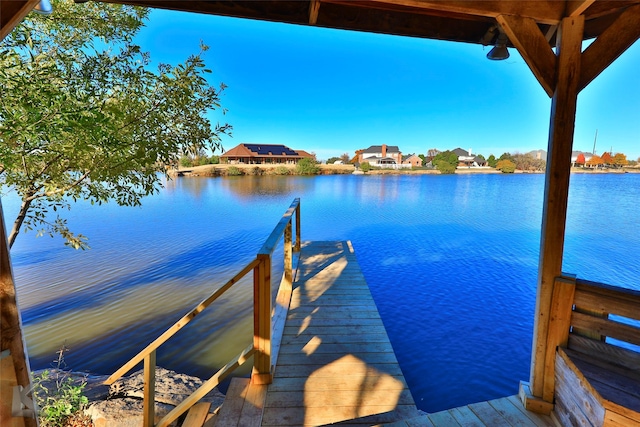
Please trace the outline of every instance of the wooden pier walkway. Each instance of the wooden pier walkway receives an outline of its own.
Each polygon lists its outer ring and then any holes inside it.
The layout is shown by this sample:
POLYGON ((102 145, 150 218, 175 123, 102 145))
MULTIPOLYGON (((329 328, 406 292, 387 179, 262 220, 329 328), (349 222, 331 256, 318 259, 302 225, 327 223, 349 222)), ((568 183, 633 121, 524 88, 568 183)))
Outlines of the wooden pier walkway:
POLYGON ((251 385, 248 379, 234 378, 229 388, 225 402, 215 420, 215 426, 267 427, 272 426, 373 426, 389 424, 395 426, 554 426, 549 417, 542 417, 519 408, 515 397, 480 403, 427 416, 417 410, 350 242, 307 242, 303 244, 294 281, 291 300, 278 353, 274 354, 275 368, 273 381, 269 386, 251 385))

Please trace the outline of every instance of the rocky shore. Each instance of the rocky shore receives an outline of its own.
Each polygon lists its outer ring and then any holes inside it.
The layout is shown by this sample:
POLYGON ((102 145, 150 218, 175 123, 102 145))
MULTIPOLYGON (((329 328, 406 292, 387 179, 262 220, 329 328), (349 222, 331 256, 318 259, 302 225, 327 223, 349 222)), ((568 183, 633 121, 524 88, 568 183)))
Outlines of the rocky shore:
MULTIPOLYGON (((90 417, 95 427, 138 427, 142 425, 143 395, 143 374, 141 370, 119 380, 110 386, 103 385, 107 377, 74 372, 54 370, 49 370, 50 374, 48 380, 42 383, 43 389, 54 390, 56 381, 69 376, 77 386, 86 381, 84 394, 89 400, 88 408, 83 412, 90 417)), ((155 405, 156 416, 161 417, 165 415, 204 383, 201 379, 162 368, 157 366, 156 371, 155 405)), ((215 388, 201 400, 211 402, 210 413, 216 413, 226 397, 215 388)), ((35 372, 36 377, 40 372, 35 372)))

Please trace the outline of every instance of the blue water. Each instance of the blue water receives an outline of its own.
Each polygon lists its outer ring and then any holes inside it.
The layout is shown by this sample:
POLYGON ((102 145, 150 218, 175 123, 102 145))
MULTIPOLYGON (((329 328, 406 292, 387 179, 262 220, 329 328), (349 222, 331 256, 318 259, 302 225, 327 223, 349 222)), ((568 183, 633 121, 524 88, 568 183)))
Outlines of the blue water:
MULTIPOLYGON (((142 209, 78 204, 69 213, 69 226, 89 236, 91 251, 81 252, 63 248, 59 239, 35 238, 33 234, 20 235, 11 253, 33 370, 48 366, 62 342, 72 349, 66 357, 70 368, 108 375, 182 315, 251 260, 294 197, 302 198, 302 240, 351 240, 388 332, 399 361, 418 407, 429 412, 517 393, 519 380, 528 380, 533 323, 544 179, 544 175, 518 175, 251 177, 223 178, 184 178, 168 182, 162 192, 145 200, 142 209)), ((600 175, 572 175, 563 270, 586 279, 639 289, 640 265, 640 174, 604 174, 600 175)), ((206 378, 251 341, 250 283, 244 281, 210 313, 203 314, 158 353, 159 365, 206 378), (204 336, 213 336, 213 341, 203 341, 204 336)), ((2 198, 8 222, 17 210, 15 197, 2 198)), ((282 266, 274 266, 274 277, 282 266)))

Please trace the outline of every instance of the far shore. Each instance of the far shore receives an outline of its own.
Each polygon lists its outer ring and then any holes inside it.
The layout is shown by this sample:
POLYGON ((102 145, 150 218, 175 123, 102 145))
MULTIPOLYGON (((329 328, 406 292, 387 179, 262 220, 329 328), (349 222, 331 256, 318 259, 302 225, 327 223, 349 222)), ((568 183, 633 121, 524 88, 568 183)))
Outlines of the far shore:
MULTIPOLYGON (((295 165, 267 164, 211 164, 201 166, 183 167, 167 170, 170 176, 212 177, 217 176, 226 176, 229 167, 235 167, 241 170, 244 175, 277 175, 274 169, 284 166, 290 170, 290 175, 295 175, 295 165)), ((440 175, 439 171, 435 169, 373 169, 363 174, 368 175, 440 175)), ((571 168, 571 173, 582 174, 600 174, 613 173, 617 174, 630 173, 640 173, 640 167, 630 167, 621 169, 599 169, 571 168)), ((352 165, 333 165, 319 164, 320 171, 318 175, 351 174, 357 169, 352 165)), ((463 167, 456 169, 456 174, 500 174, 500 171, 489 167, 471 168, 463 167)), ((515 174, 544 174, 544 171, 526 171, 516 170, 515 174)))

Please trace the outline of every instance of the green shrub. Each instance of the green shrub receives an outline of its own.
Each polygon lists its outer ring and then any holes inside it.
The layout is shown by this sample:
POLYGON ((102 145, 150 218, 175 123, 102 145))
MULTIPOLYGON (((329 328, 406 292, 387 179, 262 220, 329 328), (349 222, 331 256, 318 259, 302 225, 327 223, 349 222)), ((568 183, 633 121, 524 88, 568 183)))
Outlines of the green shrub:
POLYGON ((239 168, 235 166, 230 166, 227 170, 227 175, 230 176, 238 176, 243 175, 242 170, 239 168))
POLYGON ((512 161, 508 160, 499 160, 496 165, 496 169, 500 170, 504 173, 514 173, 516 166, 512 161))
POLYGON ((442 174, 455 174, 456 166, 451 164, 450 162, 442 160, 436 162, 436 169, 442 174))
POLYGON ((364 172, 367 172, 371 170, 371 166, 370 163, 366 162, 365 162, 360 165, 360 169, 364 172))
POLYGON ((279 166, 273 169, 273 174, 278 175, 289 175, 290 171, 286 166, 279 166))
POLYGON ((88 399, 84 394, 86 379, 74 380, 69 372, 65 370, 64 353, 69 350, 63 345, 57 353, 58 357, 55 362, 56 369, 52 372, 46 370, 38 375, 33 375, 33 395, 39 411, 38 416, 41 427, 63 427, 71 425, 90 425, 81 411, 88 405, 88 399))
POLYGON ((309 158, 303 158, 297 163, 296 168, 296 174, 301 175, 315 175, 319 173, 319 168, 317 164, 313 159, 309 158))
POLYGON ((186 155, 182 155, 179 160, 179 162, 180 166, 185 167, 189 167, 193 166, 193 163, 190 157, 186 155))

